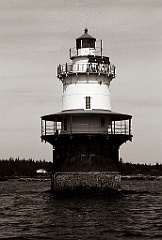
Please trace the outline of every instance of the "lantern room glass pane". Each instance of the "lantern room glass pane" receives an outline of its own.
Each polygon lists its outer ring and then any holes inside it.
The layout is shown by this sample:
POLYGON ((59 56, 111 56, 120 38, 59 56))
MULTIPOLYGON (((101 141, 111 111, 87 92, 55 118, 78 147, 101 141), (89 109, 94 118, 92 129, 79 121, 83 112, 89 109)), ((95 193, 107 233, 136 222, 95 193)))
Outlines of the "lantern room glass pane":
POLYGON ((83 39, 82 42, 83 40, 82 45, 82 47, 85 48, 95 48, 95 43, 94 39, 83 39))
POLYGON ((95 50, 95 39, 90 39, 86 38, 88 39, 77 39, 76 42, 76 47, 77 49, 86 48, 94 48, 95 50))

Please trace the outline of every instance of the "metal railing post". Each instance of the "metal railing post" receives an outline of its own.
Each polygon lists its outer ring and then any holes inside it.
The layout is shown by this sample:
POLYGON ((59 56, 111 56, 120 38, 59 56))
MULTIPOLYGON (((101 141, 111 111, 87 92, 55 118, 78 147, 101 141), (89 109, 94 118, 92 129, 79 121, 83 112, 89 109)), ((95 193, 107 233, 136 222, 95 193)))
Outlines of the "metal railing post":
MULTIPOLYGON (((43 136, 43 121, 41 117, 41 137, 43 136)), ((41 139, 41 141, 43 141, 42 138, 41 139)))
POLYGON ((45 121, 45 137, 46 135, 46 119, 45 121))
POLYGON ((129 135, 131 135, 131 119, 129 119, 129 135))
POLYGON ((113 134, 112 121, 111 123, 111 134, 113 134))

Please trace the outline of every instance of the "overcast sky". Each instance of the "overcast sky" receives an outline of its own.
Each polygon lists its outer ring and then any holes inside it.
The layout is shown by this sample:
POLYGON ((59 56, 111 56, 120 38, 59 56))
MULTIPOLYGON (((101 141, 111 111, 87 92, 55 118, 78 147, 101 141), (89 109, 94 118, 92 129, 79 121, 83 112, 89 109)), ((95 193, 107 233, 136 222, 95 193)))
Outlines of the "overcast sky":
POLYGON ((85 27, 89 28, 89 34, 98 39, 103 39, 104 55, 110 57, 111 63, 115 64, 117 71, 117 75, 110 85, 112 110, 133 115, 133 141, 122 145, 120 154, 124 161, 135 163, 162 163, 162 0, 156 0, 58 0, 0 0, 0 159, 13 157, 41 159, 52 160, 52 147, 47 143, 40 143, 40 116, 60 111, 62 106, 62 84, 56 77, 56 68, 59 63, 64 63, 68 61, 69 48, 75 47, 75 39, 83 34, 85 27))

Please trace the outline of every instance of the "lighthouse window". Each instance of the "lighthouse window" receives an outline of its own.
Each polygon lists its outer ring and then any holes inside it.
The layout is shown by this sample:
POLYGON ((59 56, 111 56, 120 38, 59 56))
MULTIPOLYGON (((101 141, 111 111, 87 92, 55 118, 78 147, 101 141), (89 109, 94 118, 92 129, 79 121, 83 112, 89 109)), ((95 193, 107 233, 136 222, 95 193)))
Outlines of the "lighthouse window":
POLYGON ((64 131, 68 130, 67 129, 67 118, 64 118, 64 131))
POLYGON ((105 118, 102 117, 101 120, 101 127, 104 127, 105 125, 105 118))
POLYGON ((86 109, 90 109, 91 107, 91 97, 87 96, 86 99, 86 109))

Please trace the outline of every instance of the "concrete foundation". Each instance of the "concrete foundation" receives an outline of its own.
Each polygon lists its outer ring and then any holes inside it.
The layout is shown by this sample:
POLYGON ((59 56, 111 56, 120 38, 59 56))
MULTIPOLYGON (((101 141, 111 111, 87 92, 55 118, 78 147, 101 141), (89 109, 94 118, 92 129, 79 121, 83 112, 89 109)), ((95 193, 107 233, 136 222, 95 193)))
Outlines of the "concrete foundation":
POLYGON ((52 174, 51 181, 51 189, 53 192, 56 191, 64 191, 89 190, 96 190, 100 192, 105 191, 116 191, 120 189, 121 175, 117 172, 57 172, 54 174, 52 174))

